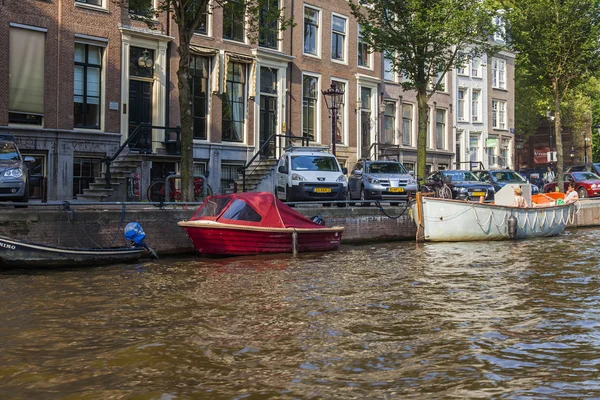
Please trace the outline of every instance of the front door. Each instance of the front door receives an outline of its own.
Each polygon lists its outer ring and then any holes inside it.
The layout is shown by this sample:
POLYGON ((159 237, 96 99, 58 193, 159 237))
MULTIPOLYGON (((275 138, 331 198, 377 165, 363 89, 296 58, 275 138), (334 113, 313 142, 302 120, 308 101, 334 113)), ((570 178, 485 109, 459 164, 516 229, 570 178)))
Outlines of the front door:
MULTIPOLYGON (((152 82, 132 79, 129 82, 129 135, 132 135, 138 126, 143 123, 151 124, 152 120, 152 82)), ((140 151, 142 153, 152 153, 152 130, 149 128, 141 128, 137 133, 130 143, 130 148, 140 151)))
POLYGON ((259 145, 261 158, 267 158, 275 155, 275 141, 273 138, 271 144, 265 145, 270 137, 276 133, 277 115, 278 110, 277 106, 278 102, 278 70, 273 68, 260 67, 260 104, 259 127, 259 145))

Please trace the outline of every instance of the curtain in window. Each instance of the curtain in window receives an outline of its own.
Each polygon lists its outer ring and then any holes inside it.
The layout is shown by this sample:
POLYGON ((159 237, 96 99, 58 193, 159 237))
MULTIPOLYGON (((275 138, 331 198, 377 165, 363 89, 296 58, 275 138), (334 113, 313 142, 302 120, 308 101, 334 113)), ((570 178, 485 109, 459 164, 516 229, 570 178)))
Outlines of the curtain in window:
POLYGON ((10 27, 9 98, 9 111, 14 112, 37 114, 43 114, 44 108, 45 33, 26 29, 10 27))

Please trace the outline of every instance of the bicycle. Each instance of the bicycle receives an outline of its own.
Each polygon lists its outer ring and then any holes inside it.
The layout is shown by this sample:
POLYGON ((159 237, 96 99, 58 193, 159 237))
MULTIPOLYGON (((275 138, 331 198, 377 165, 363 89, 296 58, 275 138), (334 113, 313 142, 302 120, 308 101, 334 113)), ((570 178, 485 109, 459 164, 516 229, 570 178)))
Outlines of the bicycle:
MULTIPOLYGON (((165 202, 165 183, 164 179, 159 178, 153 180, 153 181, 147 190, 147 197, 150 202, 157 203, 165 202)), ((194 201, 198 202, 203 200, 204 192, 204 183, 203 178, 194 178, 194 201)), ((169 202, 176 202, 182 200, 182 193, 180 188, 177 188, 173 179, 170 180, 169 202)), ((207 196, 211 196, 213 193, 212 187, 207 184, 207 196)))

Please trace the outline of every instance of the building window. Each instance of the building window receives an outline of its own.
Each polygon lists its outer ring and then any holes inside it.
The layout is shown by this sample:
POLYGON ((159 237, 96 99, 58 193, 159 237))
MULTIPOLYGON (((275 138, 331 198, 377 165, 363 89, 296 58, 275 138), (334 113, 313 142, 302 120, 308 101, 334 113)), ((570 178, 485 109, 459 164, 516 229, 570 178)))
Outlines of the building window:
POLYGON ((88 189, 91 183, 95 182, 95 179, 101 177, 102 161, 100 158, 92 158, 74 157, 73 162, 73 198, 76 198, 78 194, 83 194, 84 189, 88 189))
POLYGON ((190 62, 191 85, 193 102, 192 101, 193 135, 194 139, 198 139, 207 140, 207 123, 208 105, 209 91, 208 87, 209 77, 209 61, 208 57, 192 55, 190 62))
POLYGON ((471 116, 472 122, 483 122, 481 121, 480 112, 480 103, 481 91, 479 90, 472 90, 472 97, 471 116))
POLYGON ((402 132, 403 141, 403 145, 410 146, 412 142, 411 137, 412 139, 413 113, 413 106, 410 104, 402 104, 403 123, 402 132))
POLYGON ((74 77, 74 127, 100 129, 101 100, 100 96, 101 90, 101 69, 103 48, 87 44, 75 43, 75 47, 74 52, 75 56, 74 77))
POLYGON ((491 136, 487 139, 486 144, 486 151, 488 159, 488 167, 494 166, 497 164, 496 157, 496 150, 498 146, 498 138, 494 136, 491 136))
POLYGON ((500 89, 506 89, 506 60, 500 59, 493 59, 492 64, 492 87, 500 89))
POLYGON ((506 129, 506 101, 492 100, 492 127, 496 129, 506 129))
POLYGON ((208 34, 208 22, 209 6, 207 2, 206 8, 206 12, 203 13, 199 22, 196 28, 195 33, 204 35, 208 34))
POLYGON ((225 141, 242 142, 244 129, 245 115, 246 83, 246 65, 241 63, 228 62, 227 67, 227 72, 225 93, 223 105, 222 125, 223 139, 225 141))
POLYGON ((358 31, 358 65, 365 67, 370 67, 370 55, 369 48, 366 42, 364 41, 364 37, 362 33, 362 28, 359 24, 358 31))
POLYGON ((510 139, 502 139, 502 146, 500 150, 501 154, 502 162, 502 167, 508 168, 509 164, 510 164, 510 160, 508 156, 509 152, 508 150, 510 142, 510 139))
POLYGON ((318 56, 318 47, 319 15, 319 11, 315 9, 307 7, 304 7, 304 53, 307 54, 318 56))
POLYGON ((260 46, 274 49, 278 49, 278 26, 279 12, 280 12, 278 0, 269 0, 261 2, 260 8, 259 41, 260 46))
POLYGON ((479 58, 473 58, 471 62, 471 76, 474 77, 480 77, 480 73, 481 61, 479 58))
POLYGON ((446 81, 446 77, 445 73, 442 77, 442 72, 438 72, 435 77, 432 81, 430 87, 431 90, 436 90, 440 92, 445 92, 446 88, 445 79, 446 81))
POLYGON ((45 35, 46 32, 10 27, 9 60, 9 122, 14 123, 36 125, 42 125, 44 110, 45 35))
POLYGON ((223 38, 244 42, 245 12, 245 4, 243 0, 228 0, 223 6, 223 38))
POLYGON ((360 132, 361 136, 362 156, 365 158, 371 157, 369 153, 371 144, 371 106, 372 101, 371 100, 372 96, 371 92, 371 88, 361 87, 360 94, 361 92, 360 103, 361 101, 360 120, 360 132))
POLYGON ((308 138, 313 141, 315 140, 316 127, 317 123, 316 116, 316 109, 318 97, 318 78, 304 75, 303 80, 303 121, 302 128, 303 136, 308 138))
POLYGON ((478 161, 479 141, 479 134, 470 134, 469 139, 469 161, 474 161, 472 162, 478 161))
POLYGON ((393 66, 393 61, 391 57, 385 56, 384 59, 384 80, 389 81, 395 81, 395 74, 393 66))
POLYGON ((76 3, 81 3, 83 4, 96 6, 101 7, 103 6, 103 0, 75 0, 76 3))
POLYGON ((384 125, 383 143, 388 144, 395 144, 395 137, 396 115, 396 106, 394 102, 385 102, 384 119, 383 123, 384 125))
POLYGON ((446 120, 445 122, 446 114, 445 110, 436 109, 436 145, 437 149, 445 149, 445 144, 446 120))
POLYGON ((506 32, 504 19, 499 15, 498 15, 494 17, 494 24, 496 28, 496 30, 494 34, 494 41, 502 43, 506 42, 505 41, 505 34, 506 32))
POLYGON ((465 113, 465 97, 467 90, 465 89, 458 89, 457 96, 457 120, 460 121, 464 121, 466 120, 465 113))
POLYGON ((466 64, 462 64, 464 65, 458 65, 456 69, 457 74, 460 75, 467 75, 468 77, 468 72, 466 64))
POLYGON ((345 51, 346 31, 346 27, 347 19, 339 16, 333 15, 332 18, 332 54, 331 56, 333 60, 344 61, 346 60, 345 51))
POLYGON ((345 131, 345 126, 346 110, 345 105, 346 93, 346 84, 342 82, 336 81, 332 81, 332 84, 338 89, 344 92, 344 96, 342 97, 342 101, 339 106, 337 114, 336 139, 336 143, 344 143, 345 131))
POLYGON ((241 165, 235 164, 226 164, 222 163, 221 166, 221 193, 233 193, 235 185, 235 180, 238 179, 239 174, 238 169, 241 165))
POLYGON ((151 0, 138 0, 134 1, 129 1, 128 6, 129 14, 136 16, 140 16, 146 18, 150 18, 154 15, 152 13, 153 1, 151 0))

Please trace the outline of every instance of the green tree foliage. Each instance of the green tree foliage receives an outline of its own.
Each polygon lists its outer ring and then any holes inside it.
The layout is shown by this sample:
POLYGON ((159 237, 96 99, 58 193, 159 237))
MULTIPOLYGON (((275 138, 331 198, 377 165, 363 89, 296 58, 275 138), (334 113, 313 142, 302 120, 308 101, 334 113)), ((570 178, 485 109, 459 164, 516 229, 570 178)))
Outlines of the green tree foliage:
MULTIPOLYGON (((191 57, 190 46, 192 38, 204 15, 212 11, 211 8, 227 6, 227 0, 165 0, 158 0, 156 9, 151 7, 152 2, 148 0, 128 0, 129 10, 137 10, 135 14, 136 19, 142 20, 151 28, 157 27, 152 18, 164 13, 169 15, 177 26, 178 39, 176 44, 179 57, 177 76, 178 80, 181 135, 181 161, 182 193, 184 201, 194 201, 193 166, 192 95, 191 90, 190 61, 191 57)), ((273 0, 237 0, 244 7, 247 20, 247 28, 246 35, 251 42, 256 42, 261 34, 261 26, 270 28, 275 24, 279 29, 284 30, 293 23, 290 19, 285 19, 283 10, 273 6, 273 0)), ((125 6, 125 2, 119 3, 125 6)))
MULTIPOLYGON (((538 84, 542 93, 546 92, 550 93, 550 104, 554 114, 555 132, 561 132, 561 104, 575 88, 597 73, 600 59, 600 0, 503 0, 502 4, 510 27, 508 33, 512 46, 519 54, 517 68, 526 68, 531 75, 532 80, 538 84)), ((559 188, 563 188, 563 152, 562 135, 556 135, 557 163, 559 188)))
POLYGON ((538 85, 535 79, 531 76, 531 72, 525 67, 515 68, 515 130, 517 134, 522 136, 525 142, 530 137, 535 134, 538 126, 540 116, 544 114, 547 107, 547 100, 549 97, 549 93, 544 93, 542 88, 538 85))
POLYGON ((418 124, 417 157, 417 175, 420 180, 425 178, 427 123, 428 101, 439 88, 444 75, 454 67, 464 65, 469 58, 478 56, 485 52, 492 52, 497 49, 490 45, 489 36, 495 32, 496 28, 492 21, 496 11, 489 7, 486 1, 474 0, 363 0, 356 1, 349 0, 352 13, 361 25, 361 31, 365 40, 372 50, 383 53, 392 60, 393 70, 402 74, 404 78, 402 84, 404 90, 415 90, 417 94, 418 124))

